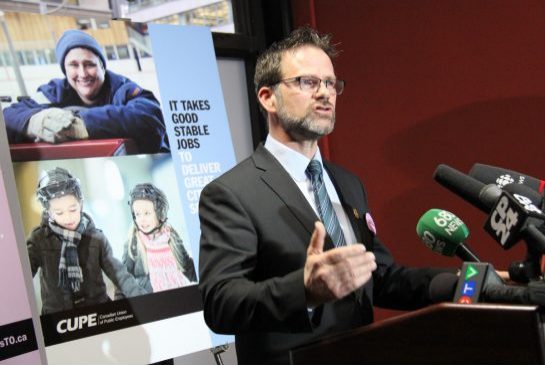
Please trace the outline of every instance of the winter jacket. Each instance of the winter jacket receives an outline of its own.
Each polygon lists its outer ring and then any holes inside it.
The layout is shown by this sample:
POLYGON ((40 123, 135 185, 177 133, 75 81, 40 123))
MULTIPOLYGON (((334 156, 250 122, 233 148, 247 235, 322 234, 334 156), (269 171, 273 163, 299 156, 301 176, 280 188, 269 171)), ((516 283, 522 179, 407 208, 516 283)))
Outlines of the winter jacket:
MULTIPOLYGON (((142 288, 148 293, 152 293, 153 290, 150 279, 149 272, 146 272, 142 258, 138 253, 140 251, 136 250, 135 260, 128 253, 130 246, 137 245, 137 233, 136 228, 130 238, 125 245, 122 261, 126 267, 128 272, 132 274, 136 279, 141 288, 142 288)), ((169 245, 173 252, 179 268, 183 269, 183 274, 192 282, 197 282, 196 272, 193 260, 189 255, 184 246, 181 238, 174 229, 171 229, 171 236, 169 241, 169 245)), ((117 291, 116 294, 116 299, 123 297, 123 295, 117 291)))
POLYGON ((40 284, 42 304, 42 314, 57 312, 71 309, 76 307, 75 302, 81 303, 77 307, 85 306, 110 301, 103 278, 103 271, 113 284, 127 296, 137 296, 145 293, 139 286, 119 260, 114 257, 109 242, 101 230, 96 228, 88 214, 89 223, 78 246, 78 256, 83 276, 80 293, 73 297, 72 291, 59 288, 59 263, 62 244, 62 240, 51 230, 47 222, 47 218, 43 219, 41 224, 33 230, 27 241, 27 246, 33 277, 40 269, 40 284))

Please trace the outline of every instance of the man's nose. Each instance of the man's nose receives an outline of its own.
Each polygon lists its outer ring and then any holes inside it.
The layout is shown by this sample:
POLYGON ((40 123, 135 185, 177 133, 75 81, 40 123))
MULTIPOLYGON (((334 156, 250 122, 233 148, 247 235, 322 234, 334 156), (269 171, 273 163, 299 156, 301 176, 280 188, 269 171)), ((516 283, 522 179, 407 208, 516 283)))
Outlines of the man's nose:
POLYGON ((331 91, 326 87, 326 83, 324 81, 320 81, 318 88, 315 94, 317 99, 324 99, 322 98, 328 99, 331 95, 331 91))

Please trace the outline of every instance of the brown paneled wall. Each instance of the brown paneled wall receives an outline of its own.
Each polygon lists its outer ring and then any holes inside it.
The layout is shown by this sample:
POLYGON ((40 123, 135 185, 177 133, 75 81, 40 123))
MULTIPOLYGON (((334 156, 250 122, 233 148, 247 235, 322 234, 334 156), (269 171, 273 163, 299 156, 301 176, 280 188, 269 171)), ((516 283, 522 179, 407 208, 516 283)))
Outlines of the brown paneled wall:
MULTIPOLYGON (((43 42, 49 42, 52 48, 58 39, 66 29, 78 29, 75 17, 50 15, 44 18, 41 14, 27 13, 19 13, 5 12, 5 20, 7 25, 13 42, 17 44, 17 49, 28 49, 43 48, 43 42)), ((102 45, 111 45, 128 44, 128 39, 127 32, 123 23, 118 21, 112 21, 109 28, 103 29, 90 29, 86 31, 95 38, 102 45)), ((4 34, 0 31, 0 43, 7 43, 4 34)))
MULTIPOLYGON (((475 162, 488 163, 520 171, 539 178, 545 178, 545 155, 542 151, 545 134, 545 2, 538 0, 513 1, 455 0, 390 0, 292 0, 295 25, 314 24, 320 31, 331 33, 342 51, 336 62, 336 73, 347 81, 345 92, 337 101, 337 128, 329 138, 330 159, 357 173, 366 186, 379 235, 387 244, 400 263, 418 266, 460 266, 459 259, 442 257, 429 251, 416 236, 415 227, 420 216, 430 208, 448 209, 465 221, 472 233, 467 242, 481 258, 504 270, 512 261, 524 258, 525 248, 523 242, 506 252, 482 230, 485 219, 484 214, 434 182, 432 175, 438 164, 445 163, 466 173, 475 162)), ((378 312, 379 319, 389 312, 378 312)))

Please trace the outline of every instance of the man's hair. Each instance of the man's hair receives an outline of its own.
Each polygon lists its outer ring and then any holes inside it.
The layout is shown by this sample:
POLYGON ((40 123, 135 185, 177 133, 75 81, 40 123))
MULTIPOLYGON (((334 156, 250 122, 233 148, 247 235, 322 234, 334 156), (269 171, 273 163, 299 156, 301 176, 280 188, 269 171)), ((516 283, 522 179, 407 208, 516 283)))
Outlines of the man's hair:
POLYGON ((293 51, 304 46, 313 46, 322 50, 333 60, 338 53, 334 45, 330 44, 331 34, 320 35, 316 30, 307 26, 303 26, 294 30, 288 37, 280 41, 274 43, 258 57, 254 78, 254 84, 256 93, 262 86, 270 86, 276 84, 282 79, 281 66, 281 62, 282 54, 289 51, 293 51))

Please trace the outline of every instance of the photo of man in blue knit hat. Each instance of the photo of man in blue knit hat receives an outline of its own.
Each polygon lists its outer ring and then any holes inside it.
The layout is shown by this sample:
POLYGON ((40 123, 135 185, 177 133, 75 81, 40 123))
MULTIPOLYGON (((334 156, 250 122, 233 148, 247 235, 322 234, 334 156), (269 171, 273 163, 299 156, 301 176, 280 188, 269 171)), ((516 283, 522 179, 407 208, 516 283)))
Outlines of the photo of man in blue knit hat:
POLYGON ((65 78, 56 78, 38 87, 38 95, 32 98, 25 98, 3 110, 10 143, 35 142, 61 143, 66 141, 88 139, 127 138, 134 140, 139 153, 169 152, 164 122, 159 103, 151 91, 146 90, 127 78, 108 70, 106 59, 103 49, 93 37, 81 30, 66 30, 56 43, 55 54, 65 78))

